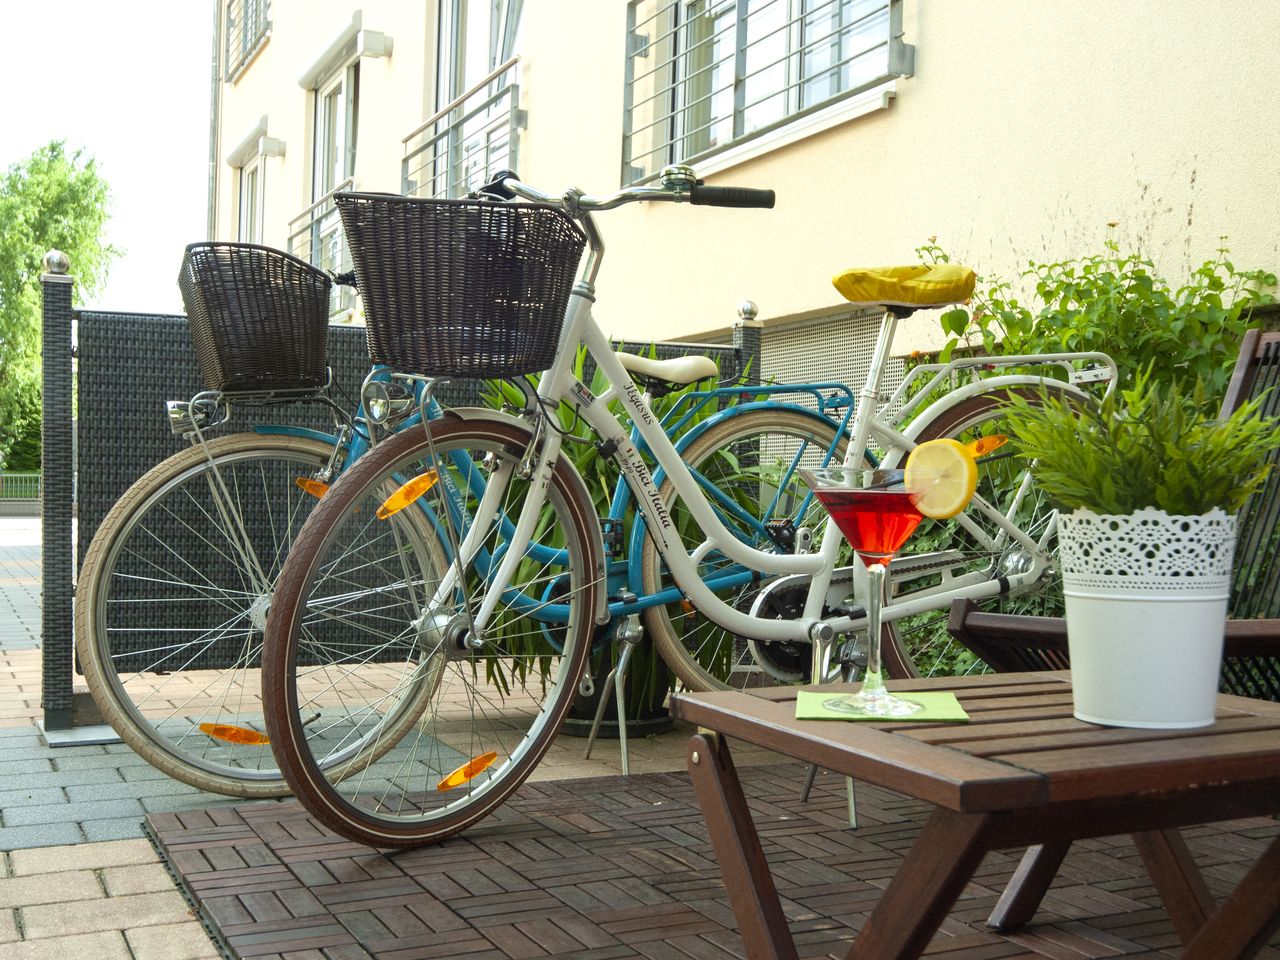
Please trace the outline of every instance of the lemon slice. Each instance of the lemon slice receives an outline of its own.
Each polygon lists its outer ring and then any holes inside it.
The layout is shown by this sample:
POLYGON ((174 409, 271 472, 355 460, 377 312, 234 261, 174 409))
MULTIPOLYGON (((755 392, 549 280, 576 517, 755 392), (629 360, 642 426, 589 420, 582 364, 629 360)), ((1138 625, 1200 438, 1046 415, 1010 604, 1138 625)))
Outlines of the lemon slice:
POLYGON ((916 508, 925 516, 936 519, 945 519, 955 516, 965 508, 975 492, 977 483, 977 467, 974 457, 964 445, 953 439, 940 438, 922 443, 909 453, 905 466, 904 484, 913 497, 916 508))

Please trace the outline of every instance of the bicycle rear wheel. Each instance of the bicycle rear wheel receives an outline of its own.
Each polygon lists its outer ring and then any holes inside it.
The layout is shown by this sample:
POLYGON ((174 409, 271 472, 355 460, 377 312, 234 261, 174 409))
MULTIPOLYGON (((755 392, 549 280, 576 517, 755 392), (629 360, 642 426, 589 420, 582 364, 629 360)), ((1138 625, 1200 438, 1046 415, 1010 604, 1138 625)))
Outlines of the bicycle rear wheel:
POLYGON ((472 633, 471 624, 498 562, 504 557, 530 486, 515 473, 532 436, 520 423, 449 417, 431 424, 431 441, 418 429, 391 437, 344 474, 308 520, 282 572, 268 628, 263 692, 273 749, 296 795, 313 815, 344 837, 379 846, 411 846, 447 837, 489 814, 528 776, 550 745, 573 699, 588 654, 603 570, 594 509, 580 479, 563 457, 556 466, 530 545, 483 636, 472 633), (403 513, 419 513, 451 550, 445 563, 406 544, 385 562, 371 563, 366 544, 386 536, 380 516, 393 506, 387 491, 405 490, 403 513), (356 740, 384 744, 386 755, 340 782, 328 773, 330 754, 356 740), (416 717, 403 733, 387 717, 410 710, 416 717), (482 503, 496 510, 496 522, 474 523, 482 503), (453 560, 460 545, 467 560, 460 578, 453 560))
MULTIPOLYGON (((842 460, 847 443, 842 437, 837 445, 835 425, 818 415, 786 408, 752 411, 729 417, 693 441, 681 455, 724 522, 744 543, 765 551, 792 552, 795 535, 806 528, 818 544, 827 516, 796 471, 798 467, 820 467, 834 448, 833 463, 842 460)), ((741 689, 801 681, 809 672, 811 654, 808 644, 753 641, 741 637, 711 621, 683 597, 645 610, 644 623, 662 657, 690 690, 741 689)), ((764 583, 715 550, 703 558, 698 572, 703 580, 724 584, 715 590, 725 602, 745 612, 751 609, 764 583)), ((641 557, 644 591, 649 595, 676 587, 651 538, 646 538, 641 557)), ((691 551, 704 537, 667 480, 660 485, 660 494, 691 551)), ((773 592, 766 616, 797 617, 793 602, 802 603, 807 583, 793 591, 773 592)))
MULTIPOLYGON (((1008 426, 1006 405, 1013 395, 1037 405, 1045 396, 1078 401, 1079 393, 1049 380, 1042 391, 1038 386, 999 388, 976 395, 944 411, 920 433, 917 442, 949 437, 966 444, 994 437, 1000 445, 980 457, 977 493, 1009 518, 1050 555, 1056 543, 1056 510, 1029 477, 1027 463, 1016 455, 1016 445, 1008 426)), ((949 606, 886 624, 883 631, 885 669, 893 676, 958 675, 990 671, 986 663, 946 632, 949 606)), ((990 579, 1029 570, 1033 558, 1019 545, 1006 538, 1003 547, 995 552, 980 548, 972 536, 955 522, 926 520, 917 530, 902 557, 928 551, 955 551, 957 559, 946 567, 945 576, 955 577, 978 573, 990 579)), ((1062 615, 1061 578, 1053 566, 1035 583, 1012 593, 977 602, 983 610, 1031 615, 1062 615)), ((908 580, 894 576, 894 564, 890 564, 891 591, 902 592, 941 584, 942 573, 928 574, 908 580)), ((999 529, 972 509, 967 514, 993 538, 999 529)))
POLYGON ((75 617, 78 658, 91 693, 105 718, 137 753, 170 776, 209 791, 243 797, 280 796, 289 792, 268 746, 259 690, 263 629, 276 578, 296 534, 318 500, 297 485, 330 462, 333 445, 309 438, 244 433, 220 437, 185 449, 154 467, 128 489, 97 529, 78 578, 75 617))

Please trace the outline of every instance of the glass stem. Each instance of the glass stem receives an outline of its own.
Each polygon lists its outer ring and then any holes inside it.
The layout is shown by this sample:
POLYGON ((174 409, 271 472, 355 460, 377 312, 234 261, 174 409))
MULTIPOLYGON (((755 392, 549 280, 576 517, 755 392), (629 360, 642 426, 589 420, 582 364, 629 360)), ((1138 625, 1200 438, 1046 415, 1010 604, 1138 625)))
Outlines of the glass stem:
POLYGON ((866 609, 867 614, 868 644, 867 664, 861 689, 862 696, 881 696, 886 694, 881 668, 881 612, 886 599, 885 595, 887 570, 885 564, 877 562, 867 566, 868 591, 866 609))

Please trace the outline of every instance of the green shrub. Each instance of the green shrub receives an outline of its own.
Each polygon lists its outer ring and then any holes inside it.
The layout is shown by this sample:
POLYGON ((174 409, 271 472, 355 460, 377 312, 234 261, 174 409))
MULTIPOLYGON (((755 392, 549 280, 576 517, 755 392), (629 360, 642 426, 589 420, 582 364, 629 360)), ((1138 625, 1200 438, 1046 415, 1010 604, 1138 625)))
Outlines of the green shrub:
MULTIPOLYGON (((1051 263, 1031 261, 1020 277, 1031 285, 1034 297, 1026 303, 1019 300, 1013 283, 999 278, 982 278, 969 304, 943 312, 940 321, 949 338, 943 353, 944 359, 960 343, 995 354, 1094 351, 1109 353, 1118 364, 1122 383, 1129 383, 1141 371, 1152 370, 1156 381, 1202 382, 1209 401, 1220 400, 1229 378, 1241 336, 1251 326, 1250 315, 1255 306, 1275 302, 1276 273, 1262 270, 1236 270, 1225 246, 1192 273, 1187 281, 1176 288, 1157 275, 1150 260, 1136 253, 1121 253, 1117 243, 1108 237, 1102 253, 1051 263)), ((949 262, 950 256, 932 240, 916 250, 924 262, 949 262)))

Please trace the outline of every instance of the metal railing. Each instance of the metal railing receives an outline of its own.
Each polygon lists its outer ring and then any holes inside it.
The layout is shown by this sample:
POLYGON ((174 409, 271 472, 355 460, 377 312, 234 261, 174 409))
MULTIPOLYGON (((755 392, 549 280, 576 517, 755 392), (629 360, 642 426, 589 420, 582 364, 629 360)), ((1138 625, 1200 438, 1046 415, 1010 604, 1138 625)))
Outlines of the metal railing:
POLYGON ((440 110, 402 140, 406 154, 402 164, 402 190, 405 194, 431 198, 459 198, 485 184, 500 170, 515 168, 519 129, 525 125, 524 111, 519 110, 518 57, 513 57, 440 110))
MULTIPOLYGON (((320 268, 337 273, 352 270, 352 262, 340 218, 333 200, 336 193, 355 189, 354 179, 348 178, 307 208, 289 223, 288 252, 320 268)), ((330 315, 340 313, 354 307, 354 296, 350 288, 334 285, 331 296, 330 315)))
POLYGON ((224 79, 229 82, 235 79, 266 39, 270 31, 271 23, 269 19, 269 0, 228 0, 225 13, 224 79))
POLYGON ((41 473, 37 472, 0 472, 0 500, 11 501, 20 500, 38 501, 40 495, 41 473))
POLYGON ((628 7, 629 24, 624 121, 623 182, 634 183, 653 178, 664 164, 700 160, 899 76, 913 73, 913 48, 903 42, 901 0, 709 0, 695 5, 683 0, 632 0, 628 7))

